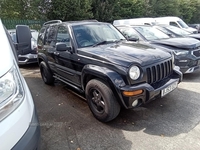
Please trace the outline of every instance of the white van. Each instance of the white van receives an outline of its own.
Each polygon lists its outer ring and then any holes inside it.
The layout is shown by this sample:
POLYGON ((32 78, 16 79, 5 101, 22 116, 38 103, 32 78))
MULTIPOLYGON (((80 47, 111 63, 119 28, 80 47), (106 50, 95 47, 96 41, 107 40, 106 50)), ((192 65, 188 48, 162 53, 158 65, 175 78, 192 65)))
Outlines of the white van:
POLYGON ((115 20, 113 21, 113 25, 154 25, 155 23, 155 19, 153 18, 135 18, 133 19, 127 19, 115 20))
POLYGON ((10 36, 0 20, 0 46, 1 44, 0 67, 0 150, 27 150, 25 149, 33 150, 37 150, 39 145, 40 137, 40 128, 32 97, 30 93, 29 89, 23 77, 20 73, 18 66, 17 59, 17 54, 14 46, 10 36))
POLYGON ((157 25, 158 24, 165 24, 175 26, 183 29, 192 33, 197 33, 199 32, 195 29, 188 26, 183 20, 178 17, 157 17, 159 18, 154 18, 157 25))

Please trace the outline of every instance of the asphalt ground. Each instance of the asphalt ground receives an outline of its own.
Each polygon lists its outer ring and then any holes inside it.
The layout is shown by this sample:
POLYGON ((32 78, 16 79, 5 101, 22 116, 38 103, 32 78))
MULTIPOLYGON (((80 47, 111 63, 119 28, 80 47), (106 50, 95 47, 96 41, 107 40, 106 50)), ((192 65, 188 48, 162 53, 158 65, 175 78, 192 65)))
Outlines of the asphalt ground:
POLYGON ((41 149, 44 150, 199 150, 200 148, 200 71, 190 74, 184 75, 183 81, 179 84, 177 89, 161 99, 158 99, 142 107, 128 110, 123 109, 115 120, 108 123, 102 123, 95 119, 90 111, 88 106, 84 99, 73 92, 64 84, 58 81, 56 81, 54 86, 45 85, 42 79, 37 65, 28 65, 26 66, 20 67, 21 72, 25 78, 32 94, 38 112, 41 129, 41 149))

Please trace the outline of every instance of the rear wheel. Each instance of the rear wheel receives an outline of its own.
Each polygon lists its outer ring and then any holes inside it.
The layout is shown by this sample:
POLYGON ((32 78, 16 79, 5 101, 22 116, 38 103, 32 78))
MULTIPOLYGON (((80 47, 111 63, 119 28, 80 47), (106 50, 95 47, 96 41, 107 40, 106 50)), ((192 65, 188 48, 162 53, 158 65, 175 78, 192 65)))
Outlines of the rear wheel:
POLYGON ((41 75, 43 80, 45 83, 45 84, 52 85, 54 82, 53 74, 52 73, 48 67, 47 66, 45 62, 43 61, 42 61, 39 66, 40 68, 41 75))
POLYGON ((117 117, 120 111, 120 106, 115 97, 112 91, 106 84, 101 81, 96 79, 92 79, 87 83, 86 90, 86 98, 91 111, 96 118, 102 122, 107 122, 112 120, 117 117))

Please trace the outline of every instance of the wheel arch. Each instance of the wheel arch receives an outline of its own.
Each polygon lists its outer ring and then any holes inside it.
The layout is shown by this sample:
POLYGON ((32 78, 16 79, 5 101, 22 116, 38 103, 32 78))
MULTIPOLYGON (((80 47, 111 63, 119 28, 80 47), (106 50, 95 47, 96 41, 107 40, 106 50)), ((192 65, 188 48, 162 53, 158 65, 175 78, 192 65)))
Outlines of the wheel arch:
POLYGON ((126 106, 124 102, 123 101, 123 97, 122 99, 121 94, 119 89, 121 86, 125 86, 125 83, 121 76, 116 72, 107 68, 99 66, 91 65, 87 65, 83 68, 81 81, 82 87, 82 89, 85 91, 86 86, 89 81, 93 79, 97 79, 103 82, 109 86, 113 92, 117 100, 121 106, 126 106))

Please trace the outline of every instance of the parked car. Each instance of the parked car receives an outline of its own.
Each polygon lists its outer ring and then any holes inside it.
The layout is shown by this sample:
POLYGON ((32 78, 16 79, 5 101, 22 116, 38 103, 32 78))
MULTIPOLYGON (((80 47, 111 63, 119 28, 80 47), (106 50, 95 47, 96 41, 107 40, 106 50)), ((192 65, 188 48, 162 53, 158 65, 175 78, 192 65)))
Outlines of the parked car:
POLYGON ((188 26, 194 28, 198 30, 198 33, 200 33, 200 24, 188 24, 188 26))
MULTIPOLYGON (((20 49, 17 51, 18 57, 18 64, 21 65, 33 63, 37 63, 37 42, 38 32, 35 30, 31 29, 31 34, 27 38, 29 39, 27 45, 26 50, 22 49, 20 49)), ((25 39, 22 38, 22 39, 17 38, 16 33, 16 29, 12 29, 8 30, 8 31, 11 36, 12 40, 15 45, 20 42, 23 42, 25 39), (23 41, 18 41, 21 40, 23 41)))
POLYGON ((40 128, 37 115, 31 94, 27 85, 23 77, 20 73, 17 62, 17 56, 15 48, 9 34, 2 24, 0 19, 0 43, 3 52, 0 56, 0 104, 0 149, 3 150, 24 150, 26 149, 35 150, 39 148, 40 134, 40 128))
POLYGON ((154 18, 134 18, 130 19, 125 19, 115 20, 113 21, 113 25, 125 25, 123 24, 130 25, 155 25, 155 23, 156 23, 154 18))
MULTIPOLYGON (((180 72, 178 67, 174 66, 172 55, 161 50, 153 49, 147 46, 139 44, 130 44, 120 32, 111 24, 94 21, 81 21, 63 22, 59 20, 45 22, 39 33, 37 45, 38 45, 38 61, 42 78, 45 83, 50 85, 54 83, 54 78, 67 84, 84 94, 90 109, 95 117, 102 122, 107 122, 112 120, 117 117, 122 106, 127 109, 137 107, 148 102, 153 99, 162 97, 174 90, 182 79, 182 73, 180 72)), ((25 34, 30 34, 26 32, 22 32, 25 34)))
POLYGON ((176 26, 165 25, 161 25, 157 26, 158 25, 154 26, 154 27, 168 35, 172 37, 189 37, 194 38, 198 40, 200 40, 200 34, 191 34, 191 33, 180 28, 174 27, 176 26))
POLYGON ((168 16, 164 17, 160 17, 154 18, 157 25, 161 24, 165 24, 175 26, 182 29, 194 34, 198 33, 197 29, 192 28, 187 25, 183 20, 178 17, 172 16, 168 16))
POLYGON ((171 38, 166 34, 159 30, 151 26, 130 26, 122 25, 120 26, 116 26, 129 40, 133 40, 137 42, 153 46, 153 47, 160 48, 168 52, 173 52, 175 57, 175 65, 179 66, 182 73, 191 73, 200 68, 200 41, 193 38, 171 38))

